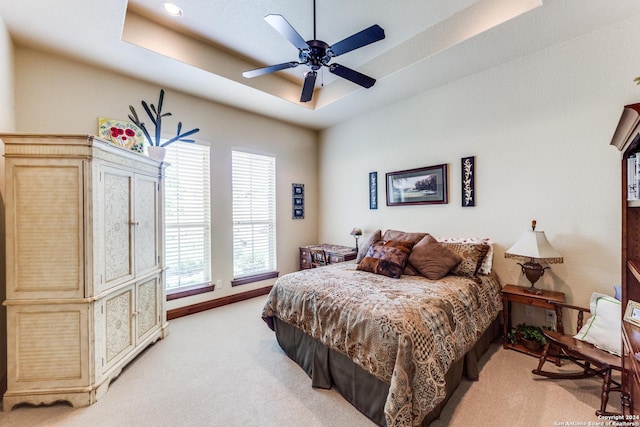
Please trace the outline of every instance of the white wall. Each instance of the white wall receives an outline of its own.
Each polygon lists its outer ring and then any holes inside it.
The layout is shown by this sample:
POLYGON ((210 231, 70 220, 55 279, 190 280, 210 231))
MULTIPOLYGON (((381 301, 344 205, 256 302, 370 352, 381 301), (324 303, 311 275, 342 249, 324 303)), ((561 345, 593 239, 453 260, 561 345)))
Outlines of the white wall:
POLYGON ((13 78, 14 74, 13 63, 13 45, 10 36, 1 16, 0 19, 0 131, 8 132, 13 131, 15 126, 14 113, 14 82, 13 78))
MULTIPOLYGON (((298 269, 298 246, 317 242, 317 201, 314 195, 317 191, 317 136, 316 132, 237 110, 177 92, 165 87, 164 110, 173 113, 172 117, 164 122, 163 132, 173 133, 179 119, 186 128, 198 127, 202 130, 194 136, 212 146, 212 280, 223 280, 223 288, 211 293, 170 301, 168 307, 175 308, 271 285, 272 280, 231 288, 232 269, 231 189, 230 170, 232 149, 241 148, 276 156, 277 192, 277 225, 278 269, 281 275, 298 269), (306 214, 304 220, 292 221, 291 216, 291 183, 304 183, 306 192, 306 214)), ((98 116, 127 120, 130 103, 139 111, 141 99, 157 104, 160 87, 49 54, 18 46, 15 53, 16 70, 17 130, 21 132, 52 133, 96 133, 98 116)))
POLYGON ((612 286, 620 283, 620 203, 620 153, 609 144, 624 105, 640 101, 640 89, 632 80, 640 74, 640 16, 475 75, 341 124, 321 132, 319 152, 320 206, 320 240, 352 245, 351 228, 357 226, 367 231, 391 228, 409 231, 426 231, 436 236, 491 237, 495 243, 494 267, 503 282, 529 286, 515 261, 504 259, 504 253, 535 218, 553 245, 564 257, 564 264, 554 264, 538 284, 542 288, 565 292, 568 301, 587 305, 593 290, 612 294, 612 286), (442 163, 449 164, 449 203, 445 205, 397 206, 388 208, 385 203, 385 173, 442 163), (476 207, 461 208, 461 157, 476 156, 476 207), (378 171, 380 201, 378 210, 368 209, 368 173, 372 171, 378 171))

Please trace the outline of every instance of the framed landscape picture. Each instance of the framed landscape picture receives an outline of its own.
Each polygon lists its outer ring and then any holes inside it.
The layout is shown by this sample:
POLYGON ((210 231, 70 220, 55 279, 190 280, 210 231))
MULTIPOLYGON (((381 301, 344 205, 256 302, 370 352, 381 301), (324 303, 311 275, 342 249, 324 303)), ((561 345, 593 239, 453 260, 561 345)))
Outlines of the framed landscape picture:
POLYGON ((387 205, 392 206, 425 204, 444 204, 448 203, 447 172, 447 164, 386 173, 386 187, 387 205))

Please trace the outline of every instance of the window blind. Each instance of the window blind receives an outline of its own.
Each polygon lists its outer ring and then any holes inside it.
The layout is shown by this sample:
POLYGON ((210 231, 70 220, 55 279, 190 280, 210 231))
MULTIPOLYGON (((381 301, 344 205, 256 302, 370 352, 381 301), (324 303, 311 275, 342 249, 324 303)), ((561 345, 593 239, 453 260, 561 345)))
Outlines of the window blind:
POLYGON ((276 270, 276 250, 275 163, 275 157, 236 151, 232 151, 233 245, 234 278, 239 278, 276 270))
POLYGON ((170 165, 166 170, 165 191, 165 219, 166 279, 166 289, 170 290, 210 283, 211 275, 210 267, 211 263, 210 196, 210 150, 208 146, 191 143, 175 142, 168 146, 165 159, 170 165))

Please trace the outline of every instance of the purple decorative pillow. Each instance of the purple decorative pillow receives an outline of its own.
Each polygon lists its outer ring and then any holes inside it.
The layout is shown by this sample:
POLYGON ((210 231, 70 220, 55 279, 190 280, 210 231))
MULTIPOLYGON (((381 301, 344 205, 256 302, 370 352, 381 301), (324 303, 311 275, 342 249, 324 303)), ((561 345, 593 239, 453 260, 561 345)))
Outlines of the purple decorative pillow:
POLYGON ((402 274, 404 268, 414 243, 409 241, 387 241, 381 240, 372 243, 366 255, 358 265, 357 269, 394 278, 399 278, 402 274))

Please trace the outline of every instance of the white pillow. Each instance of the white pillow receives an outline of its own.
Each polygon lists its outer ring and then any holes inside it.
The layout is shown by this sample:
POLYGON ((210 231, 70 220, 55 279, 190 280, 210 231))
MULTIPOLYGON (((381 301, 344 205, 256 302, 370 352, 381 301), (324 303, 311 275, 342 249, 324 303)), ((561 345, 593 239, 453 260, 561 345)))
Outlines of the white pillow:
POLYGON ((478 273, 483 274, 487 274, 491 273, 492 267, 493 254, 493 250, 492 241, 488 238, 445 238, 439 237, 435 239, 439 242, 452 243, 474 243, 485 244, 489 246, 489 249, 484 258, 478 270, 478 273))
POLYGON ((606 295, 597 293, 593 293, 590 302, 590 310, 592 315, 574 338, 588 342, 599 348, 617 355, 621 355, 621 302, 613 297, 606 295))

